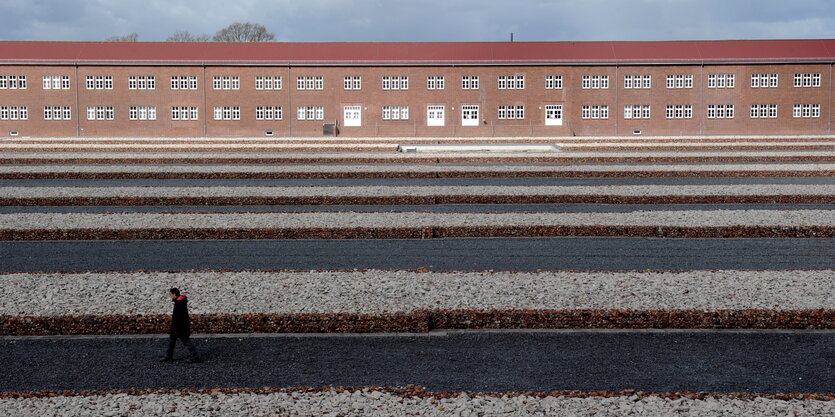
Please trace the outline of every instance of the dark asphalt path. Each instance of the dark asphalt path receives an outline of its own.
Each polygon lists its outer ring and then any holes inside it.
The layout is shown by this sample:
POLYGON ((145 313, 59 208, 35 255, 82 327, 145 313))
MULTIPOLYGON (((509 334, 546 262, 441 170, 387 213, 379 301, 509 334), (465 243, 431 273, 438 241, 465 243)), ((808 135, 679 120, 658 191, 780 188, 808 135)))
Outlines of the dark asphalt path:
POLYGON ((708 269, 835 269, 835 239, 665 239, 643 238, 517 238, 394 240, 301 240, 97 241, 0 241, 0 272, 63 271, 201 270, 208 269, 348 269, 352 268, 458 270, 697 270, 708 269))
POLYGON ((129 186, 174 187, 257 186, 322 186, 345 187, 368 186, 578 186, 601 185, 738 185, 771 184, 824 185, 835 185, 835 177, 761 177, 743 178, 729 177, 707 178, 557 178, 532 177, 534 178, 440 178, 418 179, 149 179, 114 179, 68 180, 64 179, 48 180, 0 180, 0 187, 122 187, 129 186))
POLYGON ((148 213, 171 212, 327 212, 339 211, 408 212, 465 213, 515 213, 522 212, 539 213, 554 212, 577 213, 591 212, 598 213, 619 213, 636 211, 699 210, 835 210, 835 204, 652 204, 648 205, 632 204, 439 204, 437 205, 304 205, 270 206, 261 205, 249 206, 240 205, 232 206, 0 206, 0 214, 7 213, 148 213))
MULTIPOLYGON (((470 332, 436 335, 337 337, 231 337, 195 338, 195 344, 207 361, 201 364, 159 364, 167 338, 30 339, 20 340, 0 339, 0 391, 50 389, 123 389, 133 387, 179 387, 346 386, 401 386, 412 383, 434 391, 599 390, 690 391, 780 393, 835 393, 835 333, 627 332, 470 332)), ((176 356, 186 355, 180 344, 176 356)))

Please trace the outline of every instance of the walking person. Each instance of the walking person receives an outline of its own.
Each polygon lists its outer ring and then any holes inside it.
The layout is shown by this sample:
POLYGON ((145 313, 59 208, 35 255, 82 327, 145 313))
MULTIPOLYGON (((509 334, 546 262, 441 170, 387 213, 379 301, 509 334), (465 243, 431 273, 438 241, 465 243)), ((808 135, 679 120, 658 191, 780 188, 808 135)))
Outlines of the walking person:
POLYGON ((198 354, 196 349, 190 339, 190 322, 187 305, 188 301, 187 297, 180 294, 179 288, 171 288, 169 294, 174 304, 169 343, 166 355, 160 362, 169 362, 173 360, 173 354, 177 339, 180 339, 190 353, 189 362, 194 363, 203 362, 198 354))

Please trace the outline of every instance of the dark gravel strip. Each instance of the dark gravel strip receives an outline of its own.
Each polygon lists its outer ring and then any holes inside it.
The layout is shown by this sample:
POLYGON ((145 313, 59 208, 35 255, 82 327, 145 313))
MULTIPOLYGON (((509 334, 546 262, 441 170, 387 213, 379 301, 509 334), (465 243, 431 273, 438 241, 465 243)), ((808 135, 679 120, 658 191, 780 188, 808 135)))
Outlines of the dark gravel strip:
POLYGON ((148 271, 229 270, 394 269, 444 271, 524 271, 547 270, 611 271, 736 269, 759 270, 835 269, 835 239, 685 239, 564 237, 560 238, 525 238, 393 240, 284 240, 126 241, 40 241, 0 242, 0 271, 11 272, 100 271, 148 271))
MULTIPOLYGON (((702 310, 497 310, 429 310, 404 313, 361 314, 339 313, 281 314, 192 314, 192 330, 199 333, 366 333, 397 332, 419 333, 434 330, 459 329, 714 329, 835 329, 835 310, 822 310, 784 311, 747 309, 710 311, 702 310)), ((170 317, 165 315, 78 315, 74 316, 0 316, 0 336, 87 335, 165 334, 170 328, 170 317)))
POLYGON ((248 229, 226 228, 152 228, 104 229, 0 229, 0 240, 14 241, 37 240, 142 240, 229 239, 235 240, 250 239, 413 239, 458 238, 541 237, 562 237, 566 236, 585 237, 718 238, 835 238, 835 226, 731 226, 713 227, 655 226, 636 226, 560 225, 556 226, 435 226, 412 228, 379 227, 371 228, 258 228, 248 229))
POLYGON ((829 204, 669 204, 642 205, 628 204, 441 204, 434 205, 331 205, 244 206, 233 205, 221 206, 0 206, 0 214, 19 213, 252 213, 283 212, 414 212, 452 213, 623 213, 637 211, 672 211, 731 210, 835 210, 835 205, 829 204))
MULTIPOLYGON (((477 332, 430 336, 376 337, 304 337, 194 338, 195 344, 207 361, 202 364, 158 364, 168 338, 121 338, 0 340, 0 391, 41 390, 87 390, 143 388, 147 387, 176 388, 330 386, 403 386, 414 384, 435 391, 552 391, 556 390, 615 391, 630 389, 652 392, 701 391, 707 392, 808 393, 835 393, 835 371, 832 366, 832 348, 835 344, 835 333, 636 332, 605 332, 485 333, 477 332)), ((178 346, 177 357, 185 354, 178 346)))
POLYGON ((27 179, 13 180, 0 180, 0 187, 125 187, 134 186, 157 187, 202 187, 235 186, 239 187, 254 186, 288 187, 317 186, 340 187, 375 186, 578 186, 601 185, 759 185, 763 184, 830 185, 835 184, 835 176, 829 177, 718 177, 696 178, 692 177, 676 178, 665 177, 635 178, 573 178, 551 177, 497 178, 447 178, 363 179, 164 179, 101 179, 79 180, 66 179, 46 180, 27 179))
POLYGON ((403 195, 381 196, 336 196, 332 195, 306 196, 181 196, 174 197, 158 196, 143 197, 127 196, 97 197, 82 196, 72 197, 0 197, 0 206, 189 206, 217 206, 230 205, 247 206, 270 205, 319 205, 324 206, 343 205, 374 206, 397 205, 476 204, 675 204, 835 204, 835 195, 817 195, 809 194, 787 195, 584 195, 475 195, 403 195))
MULTIPOLYGON (((621 178, 625 180, 655 178, 799 178, 805 177, 826 178, 835 177, 835 171, 828 170, 814 171, 742 171, 728 170, 706 171, 582 171, 523 171, 503 172, 499 171, 435 172, 399 172, 395 171, 383 172, 363 172, 359 165, 356 172, 68 172, 48 172, 30 173, 24 172, 0 173, 0 180, 149 180, 153 179, 180 180, 231 180, 260 179, 264 180, 339 179, 421 179, 450 178, 586 178, 621 178)), ((9 187, 15 182, 9 182, 9 187)))

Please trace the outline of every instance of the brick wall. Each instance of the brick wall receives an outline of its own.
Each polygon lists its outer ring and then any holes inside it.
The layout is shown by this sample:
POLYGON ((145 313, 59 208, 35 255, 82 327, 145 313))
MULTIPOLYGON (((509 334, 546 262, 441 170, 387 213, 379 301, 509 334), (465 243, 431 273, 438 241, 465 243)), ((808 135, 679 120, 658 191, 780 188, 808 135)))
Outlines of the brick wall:
POLYGON ((341 136, 555 136, 630 135, 637 129, 644 135, 792 134, 830 134, 833 104, 831 64, 781 64, 771 65, 535 66, 290 67, 228 66, 42 66, 0 65, 0 75, 27 75, 27 89, 0 89, 0 106, 28 106, 29 120, 0 120, 0 137, 15 131, 24 136, 263 136, 268 129, 276 136, 321 136, 323 123, 338 123, 341 136), (72 120, 43 120, 43 106, 72 106, 72 120), (750 104, 777 104, 778 118, 753 119, 749 116, 750 104), (821 87, 793 88, 794 73, 821 73, 821 87), (734 119, 707 119, 708 104, 734 104, 734 119), (750 74, 779 74, 778 88, 751 88, 750 74), (821 104, 820 118, 792 118, 793 104, 821 104), (324 106, 324 120, 296 120, 296 106, 324 106), (409 90, 382 90, 381 76, 409 76, 409 90), (115 120, 87 120, 87 106, 114 106, 115 120), (731 74, 735 75, 735 88, 707 88, 708 74, 731 74), (195 76, 199 82, 197 90, 171 90, 170 76, 195 76), (563 126, 545 126, 545 105, 563 105, 563 126), (409 120, 382 120, 382 106, 409 106, 409 120), (427 105, 445 105, 445 126, 427 126, 427 105), (498 105, 525 106, 525 119, 498 120, 498 105), (157 120, 129 120, 130 106, 156 106, 157 120), (214 106, 240 106, 241 120, 213 120, 214 106), (255 120, 255 106, 283 107, 283 120, 255 120), (501 89, 497 86, 499 75, 525 75, 525 89, 501 89), (70 76, 70 89, 42 89, 43 75, 70 76), (128 89, 128 76, 156 76, 155 90, 128 89), (171 120, 171 106, 199 107, 198 120, 171 120), (667 74, 693 74, 693 88, 666 88, 667 74), (608 75, 609 89, 581 89, 583 75, 608 75), (214 76, 240 76, 240 90, 213 90, 214 76), (343 106, 361 106, 362 126, 344 127, 343 106), (297 76, 321 76, 324 80, 323 90, 297 90, 297 76), (624 88, 624 75, 651 75, 651 89, 624 88), (255 90, 256 76, 281 76, 282 90, 255 90), (624 105, 650 105, 650 119, 624 119, 624 105), (479 126, 462 126, 461 109, 465 105, 479 105, 479 126), (665 118, 666 105, 692 105, 692 119, 665 118), (113 76, 113 89, 86 89, 86 76, 113 76), (608 106, 609 118, 593 120, 580 117, 583 106, 608 106), (545 75, 562 75, 563 89, 545 90, 545 75), (343 89, 343 76, 361 76, 361 90, 343 89), (445 89, 427 90, 427 76, 444 76, 445 89), (461 89, 461 76, 479 76, 479 89, 461 89))

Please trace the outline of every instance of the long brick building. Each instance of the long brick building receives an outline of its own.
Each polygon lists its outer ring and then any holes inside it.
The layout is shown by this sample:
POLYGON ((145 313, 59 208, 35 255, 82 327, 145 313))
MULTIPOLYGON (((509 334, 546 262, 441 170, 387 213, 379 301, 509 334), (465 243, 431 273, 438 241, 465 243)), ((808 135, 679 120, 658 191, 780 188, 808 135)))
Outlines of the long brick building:
POLYGON ((565 136, 618 135, 832 134, 834 39, 820 40, 766 40, 617 42, 368 43, 208 43, 0 42, 0 136, 321 136, 325 124, 335 124, 340 136, 565 136))

